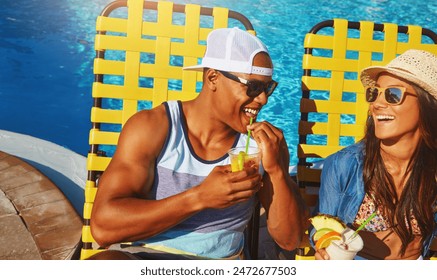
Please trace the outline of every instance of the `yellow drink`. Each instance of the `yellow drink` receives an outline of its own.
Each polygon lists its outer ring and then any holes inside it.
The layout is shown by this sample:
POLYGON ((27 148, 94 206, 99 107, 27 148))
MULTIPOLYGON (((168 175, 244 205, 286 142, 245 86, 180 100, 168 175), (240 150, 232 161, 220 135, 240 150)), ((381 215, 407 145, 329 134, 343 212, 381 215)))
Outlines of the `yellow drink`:
POLYGON ((246 147, 237 147, 230 150, 229 153, 231 164, 231 168, 232 172, 234 172, 241 171, 248 167, 255 166, 259 169, 260 159, 260 153, 258 148, 250 147, 249 146, 248 152, 246 155, 245 148, 246 147))

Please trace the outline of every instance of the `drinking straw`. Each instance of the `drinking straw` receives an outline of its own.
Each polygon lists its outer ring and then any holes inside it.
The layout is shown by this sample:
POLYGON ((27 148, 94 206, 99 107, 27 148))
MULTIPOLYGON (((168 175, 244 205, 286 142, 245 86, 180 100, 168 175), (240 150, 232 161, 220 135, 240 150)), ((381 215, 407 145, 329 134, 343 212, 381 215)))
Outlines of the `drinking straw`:
MULTIPOLYGON (((248 135, 245 149, 245 153, 248 154, 249 143, 250 139, 251 131, 249 128, 248 132, 247 137, 248 135)), ((253 120, 252 116, 250 119, 250 124, 248 125, 251 125, 253 121, 253 120)))
POLYGON ((370 221, 376 214, 376 212, 373 212, 359 227, 351 236, 349 239, 352 239, 356 237, 359 231, 363 229, 366 224, 370 222, 370 221))

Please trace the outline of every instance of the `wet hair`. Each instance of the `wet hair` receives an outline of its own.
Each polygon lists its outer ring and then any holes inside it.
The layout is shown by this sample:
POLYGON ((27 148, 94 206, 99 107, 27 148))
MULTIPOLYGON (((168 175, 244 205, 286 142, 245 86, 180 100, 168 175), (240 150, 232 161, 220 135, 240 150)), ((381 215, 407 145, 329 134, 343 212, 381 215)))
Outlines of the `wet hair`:
POLYGON ((411 221, 411 214, 415 217, 421 232, 421 245, 431 235, 434 225, 434 213, 436 212, 437 186, 437 100, 420 87, 413 85, 418 97, 419 109, 419 127, 421 135, 421 139, 408 165, 406 173, 403 178, 404 188, 398 199, 393 179, 385 167, 380 151, 380 139, 375 137, 375 127, 373 118, 369 117, 367 123, 365 136, 363 140, 365 144, 365 155, 363 173, 364 184, 366 192, 374 195, 376 207, 381 206, 385 216, 402 241, 401 254, 405 254, 407 246, 414 238, 411 221))

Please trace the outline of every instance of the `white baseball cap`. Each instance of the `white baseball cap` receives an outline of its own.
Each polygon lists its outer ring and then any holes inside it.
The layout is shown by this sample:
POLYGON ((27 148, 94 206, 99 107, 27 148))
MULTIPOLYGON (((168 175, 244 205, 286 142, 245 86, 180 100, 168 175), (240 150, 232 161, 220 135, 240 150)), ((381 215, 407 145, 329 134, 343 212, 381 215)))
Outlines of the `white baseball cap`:
POLYGON ((254 56, 262 51, 268 53, 267 49, 260 39, 253 35, 236 27, 232 28, 228 28, 216 29, 210 32, 207 38, 207 46, 205 54, 200 65, 184 67, 183 70, 190 70, 201 71, 205 68, 210 68, 223 71, 242 73, 249 74, 254 74, 266 76, 272 76, 273 72, 273 68, 269 68, 254 66, 252 65, 254 56))

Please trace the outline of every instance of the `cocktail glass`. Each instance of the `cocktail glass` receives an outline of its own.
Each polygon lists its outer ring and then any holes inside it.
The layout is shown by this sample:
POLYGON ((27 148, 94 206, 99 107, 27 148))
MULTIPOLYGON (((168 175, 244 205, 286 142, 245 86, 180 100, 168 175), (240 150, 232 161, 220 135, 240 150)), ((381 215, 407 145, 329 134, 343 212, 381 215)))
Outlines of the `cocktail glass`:
POLYGON ((235 172, 244 170, 244 169, 249 167, 254 166, 259 170, 260 160, 261 160, 260 156, 260 152, 259 148, 253 147, 248 147, 247 152, 246 154, 246 147, 236 147, 232 149, 228 151, 228 152, 230 159, 232 172, 235 172))
POLYGON ((347 227, 341 234, 342 240, 333 240, 330 244, 326 249, 326 251, 329 255, 331 260, 350 260, 354 259, 357 253, 363 248, 364 244, 362 239, 359 234, 355 234, 355 231, 347 227))

